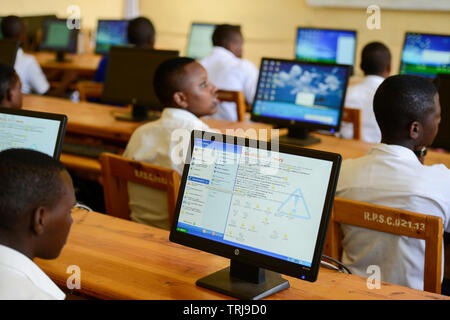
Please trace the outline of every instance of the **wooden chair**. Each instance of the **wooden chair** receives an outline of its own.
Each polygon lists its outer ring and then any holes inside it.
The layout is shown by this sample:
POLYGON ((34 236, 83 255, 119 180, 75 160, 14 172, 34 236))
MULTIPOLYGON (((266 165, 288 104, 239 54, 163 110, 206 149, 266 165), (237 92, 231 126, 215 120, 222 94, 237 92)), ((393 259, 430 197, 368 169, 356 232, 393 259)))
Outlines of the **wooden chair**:
POLYGON ((80 101, 87 101, 88 98, 100 98, 103 92, 103 87, 104 87, 103 83, 100 83, 92 81, 78 81, 76 87, 79 92, 80 96, 80 101))
POLYGON ((218 89, 217 93, 219 101, 234 102, 236 103, 238 120, 239 122, 246 121, 245 116, 247 108, 244 95, 242 91, 219 90, 218 89))
POLYGON ((127 182, 133 182, 153 188, 162 190, 167 192, 168 197, 169 220, 171 225, 172 222, 179 189, 180 179, 179 174, 173 170, 129 159, 109 153, 102 153, 100 158, 104 195, 106 213, 113 216, 126 219, 130 219, 129 199, 128 195, 127 182))
POLYGON ((353 124, 353 139, 357 140, 361 140, 362 122, 361 117, 361 110, 352 108, 344 107, 344 112, 342 117, 342 121, 348 122, 353 124))
POLYGON ((424 283, 424 290, 430 292, 441 293, 441 283, 443 228, 443 223, 440 217, 432 216, 366 203, 335 197, 334 205, 325 243, 324 254, 328 255, 340 261, 342 253, 340 224, 344 224, 356 226, 388 233, 401 236, 406 236, 425 240, 424 283))

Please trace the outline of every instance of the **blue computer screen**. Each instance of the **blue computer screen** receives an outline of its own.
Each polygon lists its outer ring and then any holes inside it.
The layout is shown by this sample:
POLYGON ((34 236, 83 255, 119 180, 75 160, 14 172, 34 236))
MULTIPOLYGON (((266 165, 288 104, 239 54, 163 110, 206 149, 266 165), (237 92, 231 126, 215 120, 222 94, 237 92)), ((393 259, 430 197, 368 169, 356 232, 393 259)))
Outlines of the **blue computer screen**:
POLYGON ((405 33, 405 40, 401 59, 400 74, 409 74, 430 77, 434 77, 439 73, 450 73, 450 35, 437 35, 413 33, 405 33))
POLYGON ((99 54, 105 54, 109 52, 110 46, 115 45, 125 45, 128 43, 127 34, 128 20, 99 20, 98 25, 96 41, 96 47, 95 52, 99 54))
POLYGON ((345 66, 328 65, 309 63, 303 63, 299 61, 290 61, 263 59, 260 71, 260 76, 253 111, 254 115, 273 118, 315 123, 332 126, 337 126, 339 123, 341 106, 345 97, 345 92, 349 68, 345 66))
POLYGON ((306 61, 328 63, 354 65, 356 42, 356 31, 346 30, 335 30, 306 28, 298 28, 297 32, 296 49, 296 59, 306 61))

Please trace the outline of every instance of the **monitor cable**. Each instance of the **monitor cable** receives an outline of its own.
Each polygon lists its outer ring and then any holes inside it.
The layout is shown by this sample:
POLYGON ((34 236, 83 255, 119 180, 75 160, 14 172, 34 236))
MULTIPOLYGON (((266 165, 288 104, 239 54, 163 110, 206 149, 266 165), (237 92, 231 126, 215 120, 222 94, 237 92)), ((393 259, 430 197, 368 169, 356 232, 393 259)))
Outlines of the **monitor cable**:
POLYGON ((346 266, 337 260, 330 257, 326 255, 322 254, 322 258, 330 261, 338 265, 340 267, 337 267, 332 264, 325 261, 321 260, 321 264, 324 265, 324 266, 337 271, 350 274, 352 274, 352 273, 347 266, 346 266))

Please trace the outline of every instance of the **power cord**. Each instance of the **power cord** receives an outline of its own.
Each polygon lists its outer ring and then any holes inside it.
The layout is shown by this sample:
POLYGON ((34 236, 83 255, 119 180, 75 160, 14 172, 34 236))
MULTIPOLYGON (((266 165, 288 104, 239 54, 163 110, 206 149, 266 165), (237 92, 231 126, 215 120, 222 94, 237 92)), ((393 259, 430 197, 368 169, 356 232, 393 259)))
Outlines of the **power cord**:
POLYGON ((336 270, 340 272, 344 272, 344 269, 348 274, 352 274, 352 272, 348 269, 349 268, 337 260, 330 257, 326 255, 322 254, 322 258, 325 259, 329 260, 334 263, 335 263, 340 267, 337 267, 330 263, 321 260, 321 264, 331 269, 336 270))

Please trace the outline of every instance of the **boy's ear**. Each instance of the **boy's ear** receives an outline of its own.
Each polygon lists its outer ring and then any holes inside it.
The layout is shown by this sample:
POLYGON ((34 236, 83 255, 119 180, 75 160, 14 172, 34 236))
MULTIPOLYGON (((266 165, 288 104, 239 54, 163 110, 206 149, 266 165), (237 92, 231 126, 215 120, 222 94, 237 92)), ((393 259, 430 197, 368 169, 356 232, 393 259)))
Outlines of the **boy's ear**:
POLYGON ((186 109, 188 108, 188 104, 186 96, 183 92, 178 91, 173 94, 173 99, 176 105, 181 108, 186 109))
POLYGON ((47 216, 47 209, 41 206, 34 210, 32 220, 32 230, 38 235, 42 235, 44 232, 45 221, 47 216))
POLYGON ((420 137, 422 129, 422 128, 421 124, 417 121, 413 121, 410 126, 409 131, 410 138, 416 140, 420 137))

